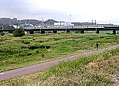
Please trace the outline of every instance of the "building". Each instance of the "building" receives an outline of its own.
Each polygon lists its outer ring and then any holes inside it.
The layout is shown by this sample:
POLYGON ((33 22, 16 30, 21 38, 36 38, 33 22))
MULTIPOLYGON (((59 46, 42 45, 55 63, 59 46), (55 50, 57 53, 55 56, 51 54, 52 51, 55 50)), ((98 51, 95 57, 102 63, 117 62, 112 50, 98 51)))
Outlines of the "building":
POLYGON ((74 24, 72 24, 69 22, 59 21, 61 22, 58 22, 54 23, 54 26, 74 26, 74 24))

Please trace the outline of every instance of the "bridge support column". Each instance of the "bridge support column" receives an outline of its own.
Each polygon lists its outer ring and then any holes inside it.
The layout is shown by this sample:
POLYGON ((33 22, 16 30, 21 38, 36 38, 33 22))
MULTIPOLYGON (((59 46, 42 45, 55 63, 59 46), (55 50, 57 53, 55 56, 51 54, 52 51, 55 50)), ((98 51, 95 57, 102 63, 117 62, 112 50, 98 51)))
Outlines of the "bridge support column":
POLYGON ((34 31, 29 31, 30 34, 34 34, 34 31))
POLYGON ((7 31, 10 33, 13 33, 13 31, 11 30, 7 31))
POLYGON ((56 29, 55 31, 54 29, 53 33, 57 33, 56 29))
POLYGON ((99 29, 96 29, 96 33, 99 34, 99 29))
POLYGON ((116 30, 113 30, 113 34, 116 34, 116 30))
POLYGON ((41 34, 45 34, 45 31, 43 30, 41 30, 41 34))
POLYGON ((67 30, 66 33, 70 33, 70 30, 67 30))
POLYGON ((30 33, 28 31, 24 31, 26 35, 27 34, 30 33))
POLYGON ((81 30, 80 33, 83 34, 84 34, 84 30, 81 30))

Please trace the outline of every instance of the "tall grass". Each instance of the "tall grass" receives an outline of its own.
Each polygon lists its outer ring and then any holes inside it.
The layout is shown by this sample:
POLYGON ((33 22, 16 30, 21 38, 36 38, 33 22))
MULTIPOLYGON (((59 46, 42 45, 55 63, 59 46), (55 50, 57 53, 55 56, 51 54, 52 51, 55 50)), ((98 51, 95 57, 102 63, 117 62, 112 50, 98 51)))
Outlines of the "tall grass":
POLYGON ((0 72, 13 69, 30 65, 35 64, 42 62, 56 59, 68 56, 70 55, 79 54, 83 52, 94 50, 96 49, 95 47, 95 43, 98 42, 99 42, 99 48, 102 48, 114 45, 119 43, 119 35, 103 34, 88 34, 70 33, 63 33, 59 34, 50 34, 38 35, 38 34, 33 35, 29 35, 21 37, 15 37, 11 35, 8 34, 3 36, 0 36, 0 72))
POLYGON ((105 52, 101 54, 91 55, 93 56, 86 56, 88 57, 78 59, 73 61, 63 62, 60 64, 49 69, 48 74, 50 75, 55 74, 59 76, 61 74, 63 73, 61 72, 65 73, 69 72, 66 70, 78 69, 83 66, 98 59, 101 58, 106 59, 104 60, 109 59, 109 55, 113 55, 111 56, 119 54, 119 48, 116 49, 110 50, 105 52))
POLYGON ((111 78, 110 74, 112 74, 119 69, 118 67, 119 65, 119 60, 118 56, 116 57, 113 56, 119 55, 119 48, 111 50, 105 52, 101 54, 94 55, 86 57, 80 58, 76 60, 66 62, 62 62, 62 63, 56 66, 52 67, 47 70, 34 74, 17 78, 16 78, 6 81, 1 82, 2 85, 4 82, 4 85, 9 86, 9 84, 16 86, 19 84, 23 86, 106 86, 112 84, 113 82, 111 78))

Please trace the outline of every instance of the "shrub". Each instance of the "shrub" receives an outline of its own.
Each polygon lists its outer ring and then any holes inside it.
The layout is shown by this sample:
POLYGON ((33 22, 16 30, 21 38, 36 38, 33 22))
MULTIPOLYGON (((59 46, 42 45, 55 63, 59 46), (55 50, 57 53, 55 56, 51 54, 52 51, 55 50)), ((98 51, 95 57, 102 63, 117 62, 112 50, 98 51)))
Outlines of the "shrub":
POLYGON ((0 35, 3 36, 6 34, 3 32, 1 32, 0 35))
POLYGON ((27 48, 33 50, 39 48, 39 45, 31 45, 33 46, 30 46, 27 48))
POLYGON ((35 49, 41 48, 42 49, 49 49, 51 47, 48 45, 31 45, 33 46, 29 46, 28 49, 34 50, 35 49))
POLYGON ((30 44, 30 41, 27 41, 23 40, 22 43, 26 44, 30 44))
POLYGON ((16 29, 13 33, 14 36, 17 37, 24 36, 25 34, 24 30, 20 28, 18 29, 16 29))

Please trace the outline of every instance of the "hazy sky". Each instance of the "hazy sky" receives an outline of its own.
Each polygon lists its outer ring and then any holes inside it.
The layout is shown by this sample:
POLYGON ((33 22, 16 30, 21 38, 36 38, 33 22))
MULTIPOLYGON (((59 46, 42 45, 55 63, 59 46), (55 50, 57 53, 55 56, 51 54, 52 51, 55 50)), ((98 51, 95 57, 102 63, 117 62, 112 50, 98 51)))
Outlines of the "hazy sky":
POLYGON ((26 18, 35 19, 41 20, 43 18, 45 20, 51 18, 49 19, 61 20, 70 21, 70 17, 71 19, 71 21, 88 22, 91 22, 92 18, 93 20, 97 20, 97 23, 110 23, 119 24, 119 10, 118 12, 119 6, 119 0, 0 0, 0 17, 8 17, 12 18, 16 17, 20 19, 26 18), (71 13, 71 17, 70 15, 71 13))

